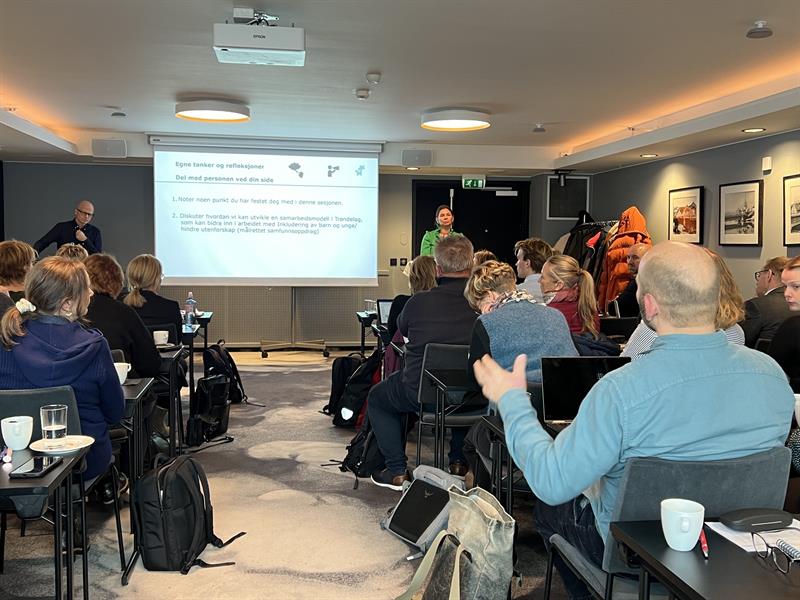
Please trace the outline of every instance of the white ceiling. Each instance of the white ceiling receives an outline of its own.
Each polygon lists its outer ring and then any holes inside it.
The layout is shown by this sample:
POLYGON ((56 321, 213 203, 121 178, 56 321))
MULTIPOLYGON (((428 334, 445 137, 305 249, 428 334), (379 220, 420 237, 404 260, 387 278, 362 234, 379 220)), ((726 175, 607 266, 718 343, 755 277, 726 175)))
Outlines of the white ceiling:
MULTIPOLYGON (((160 133, 383 141, 414 145, 423 143, 481 145, 489 157, 496 146, 541 149, 527 167, 533 172, 556 164, 596 171, 640 161, 638 149, 613 145, 625 128, 671 116, 670 124, 690 119, 692 107, 703 106, 707 115, 731 106, 723 100, 744 91, 741 105, 780 92, 795 94, 800 106, 800 2, 794 0, 678 0, 641 2, 636 0, 403 0, 292 0, 223 2, 219 0, 0 0, 0 106, 15 107, 14 114, 75 143, 77 155, 88 155, 90 137, 126 137, 131 156, 148 156, 143 133, 160 133), (304 68, 268 67, 221 64, 215 60, 211 39, 213 23, 231 19, 233 5, 261 8, 280 17, 280 26, 295 24, 306 29, 307 54, 304 68), (181 121, 172 116, 177 99, 199 96, 233 98, 249 104, 253 118, 248 124, 208 125, 181 121), (479 107, 493 113, 492 128, 462 135, 427 132, 418 126, 422 110, 454 105, 479 107), (368 101, 356 101, 352 91, 367 84, 363 76, 369 71, 382 71, 383 79, 368 101), (746 40, 744 33, 756 19, 767 19, 776 35, 764 40, 746 40), (544 134, 531 133, 537 122, 551 123, 544 134), (578 154, 594 147, 601 148, 584 161, 578 154), (576 161, 557 160, 562 152, 577 155, 576 161), (128 114, 124 119, 109 116, 116 107, 128 114)), ((743 139, 735 113, 726 122, 683 129, 656 151, 663 157, 743 139)), ((20 131, 0 118, 0 158, 62 158, 76 155, 20 131)), ((771 119, 768 134, 800 127, 800 113, 791 110, 771 119)), ((765 105, 766 115, 781 112, 765 105)), ((442 157, 454 148, 441 146, 442 157)))

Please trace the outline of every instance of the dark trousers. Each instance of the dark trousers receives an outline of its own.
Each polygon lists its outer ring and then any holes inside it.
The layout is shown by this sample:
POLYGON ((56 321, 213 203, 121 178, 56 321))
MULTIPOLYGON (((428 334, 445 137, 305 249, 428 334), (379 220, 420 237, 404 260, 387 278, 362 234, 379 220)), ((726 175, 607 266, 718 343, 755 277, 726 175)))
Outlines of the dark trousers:
MULTIPOLYGON (((402 429, 404 421, 404 415, 408 413, 418 414, 419 408, 416 389, 412 389, 402 383, 402 371, 398 371, 372 387, 368 396, 368 410, 369 420, 375 435, 378 446, 385 460, 386 469, 394 476, 405 473, 407 469, 407 457, 405 453, 404 437, 402 429)), ((451 463, 464 461, 462 448, 466 429, 455 429, 452 436, 449 457, 451 463)))
MULTIPOLYGON (((566 503, 555 506, 550 506, 539 500, 535 505, 533 511, 534 523, 546 546, 550 551, 550 537, 557 533, 579 550, 582 555, 601 567, 605 548, 604 543, 596 529, 593 511, 588 499, 582 495, 566 503)), ((593 597, 585 585, 557 555, 553 561, 564 582, 570 598, 574 600, 588 599, 593 597)))

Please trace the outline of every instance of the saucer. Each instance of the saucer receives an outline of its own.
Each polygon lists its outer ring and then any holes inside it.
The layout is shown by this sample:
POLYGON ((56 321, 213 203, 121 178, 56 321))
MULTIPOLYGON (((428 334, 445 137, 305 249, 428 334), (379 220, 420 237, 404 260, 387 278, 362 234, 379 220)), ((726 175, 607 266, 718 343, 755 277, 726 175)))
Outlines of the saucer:
POLYGON ((95 441, 93 437, 82 435, 68 435, 58 441, 58 445, 49 446, 55 442, 42 439, 31 442, 29 449, 47 454, 64 454, 73 452, 89 446, 95 441))

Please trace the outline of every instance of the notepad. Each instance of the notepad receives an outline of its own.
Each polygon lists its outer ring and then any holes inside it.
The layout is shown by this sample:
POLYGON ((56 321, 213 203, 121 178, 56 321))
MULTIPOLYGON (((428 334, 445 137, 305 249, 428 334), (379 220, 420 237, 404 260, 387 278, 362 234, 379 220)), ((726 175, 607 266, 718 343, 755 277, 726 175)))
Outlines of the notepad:
MULTIPOLYGON (((709 528, 748 552, 754 553, 755 549, 753 545, 751 533, 733 530, 719 522, 705 522, 709 528)), ((782 539, 796 548, 800 548, 800 522, 796 518, 792 522, 791 527, 796 529, 785 529, 758 533, 770 544, 774 544, 778 539, 782 539)))

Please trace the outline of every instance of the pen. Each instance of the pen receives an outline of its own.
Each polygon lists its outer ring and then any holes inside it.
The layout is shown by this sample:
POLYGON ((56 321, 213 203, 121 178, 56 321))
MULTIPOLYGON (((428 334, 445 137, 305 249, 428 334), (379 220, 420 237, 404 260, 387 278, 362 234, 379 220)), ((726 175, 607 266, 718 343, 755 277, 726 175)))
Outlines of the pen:
POLYGON ((699 539, 700 543, 702 552, 705 560, 708 560, 709 556, 708 546, 707 539, 705 533, 702 528, 700 532, 699 539))

